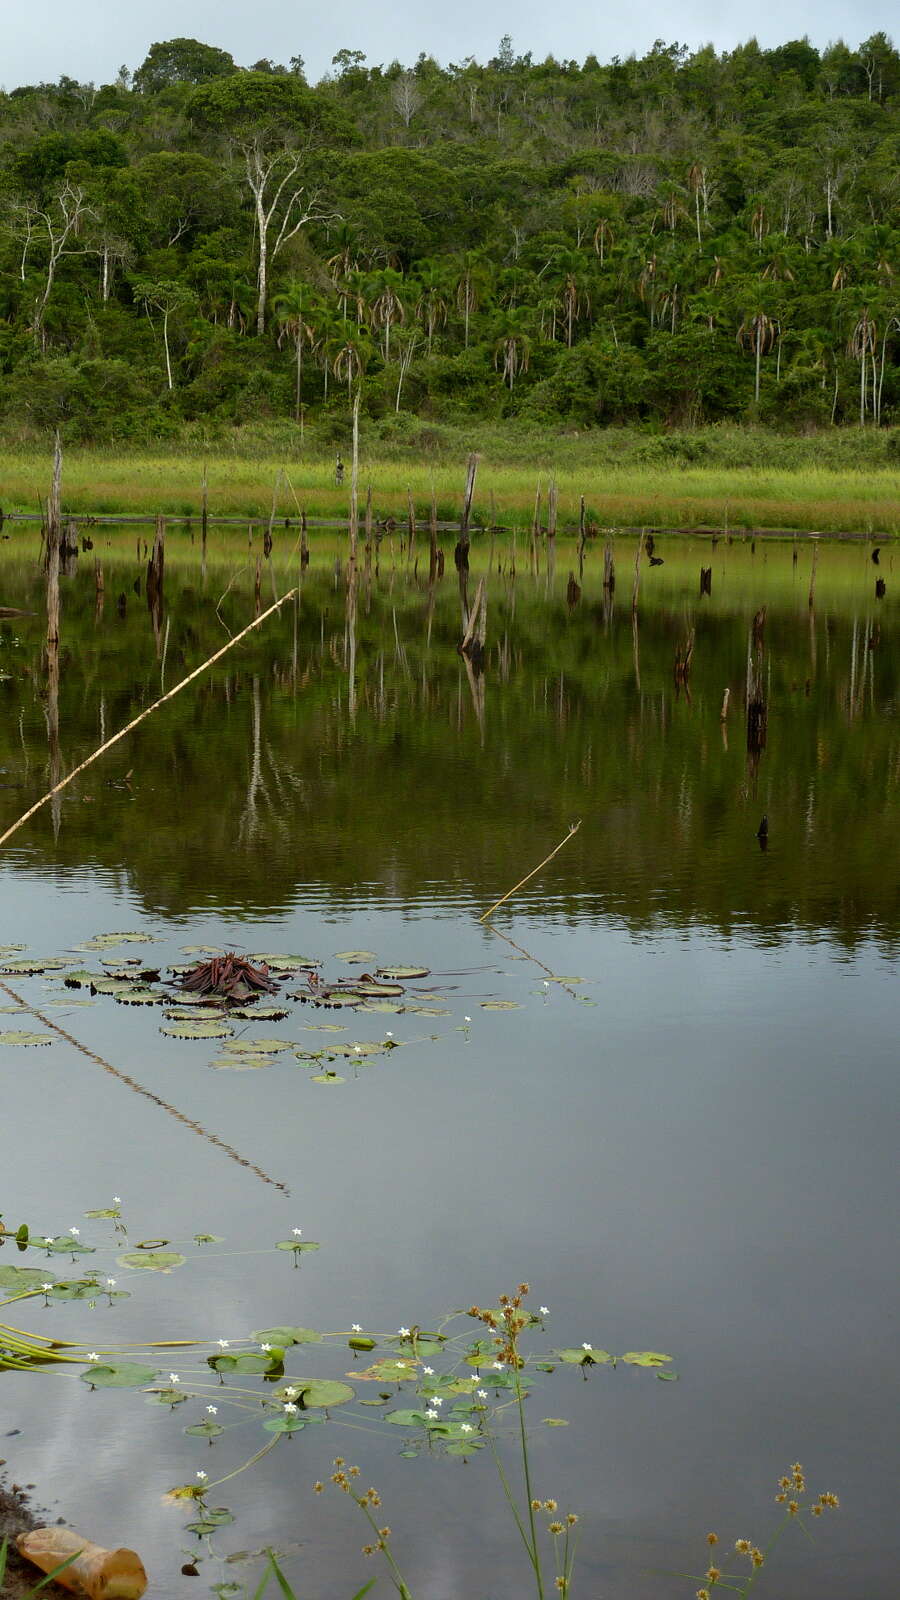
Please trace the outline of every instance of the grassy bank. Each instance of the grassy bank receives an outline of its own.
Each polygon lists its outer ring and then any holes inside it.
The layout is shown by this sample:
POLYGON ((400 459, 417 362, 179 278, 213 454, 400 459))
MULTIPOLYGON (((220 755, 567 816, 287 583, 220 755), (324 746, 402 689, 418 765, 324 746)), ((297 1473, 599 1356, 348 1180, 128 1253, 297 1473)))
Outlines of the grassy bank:
MULTIPOLYGON (((580 496, 585 495, 588 516, 602 526, 756 528, 888 534, 900 532, 900 484, 888 437, 790 440, 735 430, 689 436, 595 435, 506 439, 502 434, 440 437, 432 449, 431 434, 419 429, 418 445, 366 435, 361 456, 361 498, 371 484, 375 516, 405 518, 410 491, 419 517, 426 517, 433 488, 441 518, 455 519, 460 508, 467 448, 478 447, 481 457, 474 508, 476 521, 530 524, 540 481, 546 521, 546 489, 552 473, 558 486, 560 529, 577 522, 580 496)), ((127 513, 197 515, 201 502, 201 478, 207 465, 209 514, 268 518, 276 481, 278 515, 295 514, 301 506, 310 516, 344 517, 349 489, 334 486, 334 458, 341 445, 308 438, 301 449, 295 432, 265 436, 248 430, 234 436, 231 450, 193 440, 191 448, 138 451, 69 448, 65 453, 64 508, 74 514, 127 513)), ((0 449, 0 504, 5 512, 35 510, 48 489, 49 449, 33 446, 0 449)))

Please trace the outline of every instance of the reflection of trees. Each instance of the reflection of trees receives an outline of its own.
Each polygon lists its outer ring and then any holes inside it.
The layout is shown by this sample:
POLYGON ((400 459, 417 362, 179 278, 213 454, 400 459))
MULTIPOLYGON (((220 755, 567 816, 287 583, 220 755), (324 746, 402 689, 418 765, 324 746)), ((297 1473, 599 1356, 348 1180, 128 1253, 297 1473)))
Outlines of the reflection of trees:
MULTIPOLYGON (((63 798, 58 841, 48 812, 28 823, 28 863, 124 870, 149 906, 178 913, 203 904, 283 909, 303 882, 340 901, 390 877, 400 896, 471 895, 479 905, 514 881, 539 840, 558 836, 576 814, 585 824, 551 877, 557 915, 616 916, 641 929, 664 919, 780 936, 785 929, 827 927, 850 942, 871 931, 890 939, 900 931, 900 907, 884 868, 884 850, 900 821, 899 628, 886 610, 874 635, 867 601, 828 597, 829 551, 820 560, 817 671, 810 673, 810 620, 802 585, 793 597, 789 550, 784 553, 785 586, 767 594, 765 686, 770 719, 754 797, 747 795, 744 739, 722 746, 719 717, 723 688, 745 678, 748 634, 761 600, 748 555, 735 548, 717 553, 716 610, 696 606, 697 559, 669 604, 646 576, 640 608, 640 680, 636 682, 630 610, 603 611, 602 551, 588 553, 582 602, 573 613, 525 575, 492 588, 490 633, 484 657, 492 714, 484 720, 460 670, 456 573, 430 587, 407 571, 372 579, 371 596, 358 610, 331 584, 329 549, 307 573, 298 620, 286 609, 217 670, 146 722, 63 798), (675 697, 672 664, 690 626, 695 628, 691 705, 675 697), (763 810, 773 823, 767 873, 762 874, 754 836, 763 810), (355 721, 346 715, 352 640, 355 721), (131 791, 114 785, 132 767, 131 791)), ((137 606, 123 620, 112 606, 95 623, 93 574, 85 567, 65 591, 66 665, 58 689, 59 725, 72 765, 97 745, 100 709, 107 730, 121 726, 155 697, 158 678, 153 641, 137 606)), ((4 648, 0 768, 27 787, 0 791, 1 821, 11 821, 44 784, 48 728, 37 696, 43 629, 39 618, 15 623, 20 646, 4 648)), ((222 642, 214 608, 197 603, 195 570, 178 563, 174 535, 167 579, 172 667, 187 671, 222 642)), ((29 608, 33 567, 4 558, 4 602, 29 608)), ((252 575, 245 575, 222 603, 232 632, 252 614, 252 575)), ((130 588, 131 573, 111 558, 106 565, 113 592, 130 588)), ((524 892, 521 908, 543 906, 549 884, 524 892)), ((675 559, 667 549, 663 580, 672 588, 675 559)))

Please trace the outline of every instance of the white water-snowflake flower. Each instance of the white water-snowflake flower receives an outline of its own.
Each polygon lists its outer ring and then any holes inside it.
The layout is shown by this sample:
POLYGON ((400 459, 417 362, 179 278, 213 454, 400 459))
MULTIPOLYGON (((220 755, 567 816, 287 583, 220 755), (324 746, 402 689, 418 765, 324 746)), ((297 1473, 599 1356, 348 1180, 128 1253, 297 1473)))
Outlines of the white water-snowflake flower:
POLYGON ((196 1476, 201 1482, 207 1478, 207 1473, 201 1469, 197 1471, 196 1476))
POLYGON ((48 1293, 53 1287, 52 1283, 47 1282, 42 1284, 42 1289, 44 1293, 48 1293))
POLYGON ((429 1366, 424 1366, 423 1371, 424 1375, 429 1376, 433 1375, 434 1369, 429 1366))
POLYGON ((582 1342, 582 1349, 586 1351, 591 1351, 592 1347, 589 1342, 582 1342))
POLYGON ((294 1227, 292 1231, 293 1235, 298 1237, 302 1236, 302 1229, 294 1227))
POLYGON ((106 1278, 106 1284, 109 1289, 115 1287, 117 1279, 112 1278, 106 1278))
POLYGON ((286 1414, 292 1415, 297 1413, 298 1407, 293 1402, 286 1402, 283 1409, 286 1414))
POLYGON ((539 1309, 541 1315, 544 1316, 548 1315, 550 1309, 548 1306, 542 1305, 539 1309))
POLYGON ((398 1333, 400 1337, 408 1337, 410 1333, 410 1328, 402 1326, 398 1329, 398 1333))
POLYGON ((435 1396, 431 1398, 431 1402, 432 1406, 439 1407, 443 1405, 443 1398, 439 1396, 435 1396))
POLYGON ((471 1433, 472 1429, 471 1425, 467 1424, 462 1424, 460 1430, 463 1433, 471 1433))
POLYGON ((488 1398, 487 1391, 479 1388, 476 1392, 478 1398, 485 1400, 488 1398))
POLYGON ((207 1413, 211 1415, 216 1415, 218 1409, 215 1405, 209 1404, 206 1408, 207 1413))
POLYGON ((223 1339, 219 1339, 217 1343, 222 1350, 229 1348, 230 1341, 223 1339))
POLYGON ((502 1371, 503 1367, 503 1363, 499 1361, 492 1362, 492 1368, 498 1371, 502 1371))
POLYGON ((117 1196, 113 1196, 113 1203, 117 1205, 121 1203, 121 1197, 117 1196))
POLYGON ((180 1377, 178 1373, 170 1372, 169 1376, 169 1380, 171 1384, 176 1384, 180 1382, 180 1377))
POLYGON ((263 1353, 269 1353, 273 1347, 268 1343, 264 1343, 261 1344, 260 1348, 263 1353))
POLYGON ((80 1233, 80 1229, 74 1226, 69 1229, 70 1234, 73 1236, 78 1237, 80 1233))
POLYGON ((436 1420, 438 1416, 438 1412, 435 1410, 430 1408, 425 1411, 425 1417, 430 1420, 436 1420))
POLYGON ((91 1352, 87 1354, 87 1359, 92 1362, 98 1361, 99 1357, 97 1352, 91 1352))

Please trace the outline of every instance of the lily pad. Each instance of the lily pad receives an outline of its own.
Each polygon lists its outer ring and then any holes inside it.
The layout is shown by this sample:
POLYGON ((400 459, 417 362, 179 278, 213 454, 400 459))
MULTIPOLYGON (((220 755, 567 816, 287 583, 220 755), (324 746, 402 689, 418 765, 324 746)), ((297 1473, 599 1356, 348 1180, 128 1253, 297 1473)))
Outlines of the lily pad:
POLYGON ((369 1012, 384 1014, 398 1014, 406 1009, 401 1003, 388 1000, 366 1000, 359 1009, 369 1012))
POLYGON ((279 1326, 268 1329, 255 1331, 251 1334, 252 1339, 261 1344, 266 1343, 282 1347, 321 1342, 322 1336, 319 1332, 306 1328, 290 1326, 279 1326))
POLYGON ((347 1080, 341 1075, 331 1072, 314 1074, 309 1081, 317 1084, 334 1085, 344 1084, 347 1080))
POLYGON ((214 1531, 217 1527, 231 1524, 234 1520, 233 1514, 225 1507, 214 1508, 204 1507, 202 1518, 186 1525, 188 1530, 200 1536, 204 1536, 214 1531))
POLYGON ((252 1038, 239 1038, 227 1044, 224 1048, 228 1051, 244 1054, 256 1053, 271 1054, 293 1049, 293 1044, 280 1038, 268 1037, 256 1037, 252 1038))
POLYGON ((567 1364, 587 1365, 608 1363, 612 1358, 609 1352, 592 1346, 588 1348, 581 1347, 575 1348, 565 1348, 554 1351, 555 1356, 561 1361, 567 1364))
POLYGON ((208 1438, 212 1438, 222 1434, 225 1431, 223 1426, 209 1419, 201 1423, 188 1426, 184 1430, 185 1434, 193 1436, 204 1436, 208 1438))
POLYGON ((83 1381, 95 1387, 138 1387, 153 1381, 158 1375, 157 1370, 138 1363, 126 1361, 92 1364, 80 1374, 83 1381))
POLYGON ((0 1045, 21 1046, 35 1046, 50 1045, 53 1041, 51 1034, 17 1030, 8 1030, 0 1033, 0 1045))
POLYGON ((280 1357, 275 1351, 270 1352, 248 1352, 233 1354, 219 1354, 207 1357, 207 1364, 218 1373, 236 1372, 243 1374, 260 1374, 279 1369, 282 1365, 280 1357))
POLYGON ((171 1022, 161 1025, 160 1032, 168 1036, 186 1039, 215 1039, 230 1038, 233 1031, 227 1022, 211 1019, 195 1022, 171 1022))
POLYGON ((353 1375, 369 1381, 392 1382, 402 1382, 414 1379, 417 1375, 417 1362, 411 1359, 395 1359, 387 1358, 377 1362, 357 1375, 353 1375))
POLYGON ((64 979, 65 986, 73 988, 93 986, 104 975, 85 969, 78 969, 73 971, 66 971, 64 979))
POLYGON ((178 1252, 153 1251, 128 1253, 117 1258, 118 1264, 123 1267, 166 1272, 185 1264, 186 1258, 178 1252))
POLYGON ((657 1367, 671 1362, 674 1358, 670 1355, 649 1351, 629 1352, 623 1355, 621 1359, 627 1364, 635 1365, 643 1367, 657 1367))
POLYGON ((278 955, 271 953, 254 953, 249 959, 255 963, 264 963, 272 970, 286 973, 313 969, 322 965, 321 958, 314 958, 296 955, 278 955))
POLYGON ((382 966, 377 969, 378 976, 389 980, 412 980, 427 977, 431 970, 420 966, 382 966))
POLYGON ((237 1071, 248 1070, 257 1070, 271 1066, 275 1064, 275 1057, 251 1051, 243 1054, 237 1053, 215 1058, 210 1062, 210 1066, 217 1069, 237 1071))
POLYGON ((511 1000, 498 1000, 496 1001, 486 1001, 480 1002, 480 1008, 491 1011, 511 1010, 519 1008, 519 1003, 511 1000))
POLYGON ((54 1254, 67 1254, 94 1253, 94 1247, 82 1243, 72 1236, 65 1235, 43 1240, 33 1239, 32 1243, 54 1254))
POLYGON ((306 1420, 298 1414, 283 1414, 264 1421, 263 1426, 266 1431, 277 1434, 294 1432, 303 1429, 306 1425, 306 1420))
POLYGON ((164 993, 147 988, 135 987, 128 987, 126 991, 115 994, 116 1003, 128 1005, 157 1005, 167 998, 164 993))
POLYGON ((349 950, 335 953, 334 959, 352 963, 377 959, 374 952, 367 950, 349 950))
POLYGON ((406 1428, 417 1428, 425 1425, 427 1420, 423 1412, 411 1409, 399 1409, 386 1414, 385 1420, 392 1424, 406 1428))
POLYGON ((275 1248, 284 1251, 293 1251, 298 1253, 317 1251, 322 1247, 318 1242, 293 1239, 277 1242, 275 1248))
POLYGON ((0 972, 8 975, 27 976, 48 972, 60 971, 72 965, 72 958, 27 958, 23 957, 4 962, 0 968, 0 972))
POLYGON ((231 1019, 261 1021, 275 1021, 285 1019, 289 1014, 288 1009, 272 1006, 259 1006, 253 1007, 231 1009, 228 1014, 231 1019))
POLYGON ((121 994, 130 992, 133 986, 126 980, 100 975, 93 979, 90 986, 93 991, 100 994, 116 997, 121 994))
POLYGON ((45 1282, 55 1282, 53 1274, 42 1269, 9 1265, 1 1265, 0 1270, 0 1289, 7 1290, 17 1293, 33 1290, 45 1282))
POLYGON ((116 932, 97 935, 73 947, 77 949, 103 949, 126 943, 132 944, 157 942, 156 937, 148 933, 137 931, 116 932))
POLYGON ((329 1054, 345 1057, 352 1059, 358 1057, 374 1055, 382 1052, 385 1046, 375 1042, 368 1041, 352 1043, 344 1042, 336 1043, 330 1047, 329 1054))
POLYGON ((400 983, 383 983, 362 981, 353 985, 354 992, 366 999, 376 999, 383 998, 387 999, 403 995, 404 989, 400 983))
POLYGON ((323 1379, 313 1379, 309 1380, 295 1379, 290 1386, 298 1391, 297 1403, 302 1407, 319 1408, 327 1408, 344 1404, 355 1398, 355 1390, 348 1384, 340 1381, 323 1379))

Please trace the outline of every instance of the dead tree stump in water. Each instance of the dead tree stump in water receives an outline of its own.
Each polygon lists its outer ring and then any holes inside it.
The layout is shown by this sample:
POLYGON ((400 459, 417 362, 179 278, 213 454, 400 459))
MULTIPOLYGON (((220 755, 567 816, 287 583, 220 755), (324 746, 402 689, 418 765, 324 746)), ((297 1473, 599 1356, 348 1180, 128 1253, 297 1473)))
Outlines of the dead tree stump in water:
POLYGON ((700 572, 700 594, 701 598, 705 594, 711 597, 712 573, 712 567, 701 567, 700 572))

